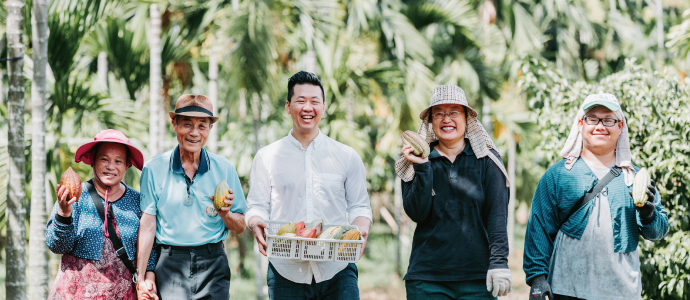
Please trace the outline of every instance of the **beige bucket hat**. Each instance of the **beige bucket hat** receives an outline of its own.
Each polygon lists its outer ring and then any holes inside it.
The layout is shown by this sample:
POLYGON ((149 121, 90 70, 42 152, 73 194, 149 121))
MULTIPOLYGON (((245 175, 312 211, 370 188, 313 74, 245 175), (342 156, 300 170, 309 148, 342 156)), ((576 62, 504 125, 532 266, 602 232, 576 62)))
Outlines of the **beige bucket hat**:
MULTIPOLYGON (((492 149, 498 153, 497 149, 490 137, 477 118, 478 114, 474 109, 469 106, 464 92, 460 87, 453 85, 448 85, 444 86, 438 86, 433 89, 429 107, 420 112, 420 118, 422 122, 417 133, 425 138, 427 143, 431 143, 438 140, 433 131, 429 116, 432 107, 437 105, 446 104, 458 104, 464 106, 467 112, 467 124, 465 133, 465 137, 469 139, 473 151, 478 159, 487 156, 500 168, 506 178, 506 186, 510 186, 509 179, 501 158, 490 151, 492 149)), ((414 173, 413 164, 402 156, 396 162, 395 166, 396 172, 403 181, 408 182, 414 178, 414 173)))

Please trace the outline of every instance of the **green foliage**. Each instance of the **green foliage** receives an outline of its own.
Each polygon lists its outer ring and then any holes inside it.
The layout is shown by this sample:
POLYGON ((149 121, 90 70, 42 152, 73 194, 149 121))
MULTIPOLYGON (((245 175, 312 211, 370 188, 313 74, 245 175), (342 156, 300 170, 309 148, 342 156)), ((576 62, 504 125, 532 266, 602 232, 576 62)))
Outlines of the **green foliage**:
POLYGON ((544 165, 550 165, 561 159, 557 154, 564 144, 577 111, 587 95, 603 91, 614 94, 620 101, 628 123, 633 164, 648 168, 662 197, 662 203, 669 213, 670 232, 662 241, 654 243, 647 241, 640 241, 640 254, 644 296, 648 299, 687 299, 690 295, 690 219, 688 208, 690 204, 690 191, 687 185, 690 180, 690 93, 690 80, 681 83, 674 70, 652 71, 635 64, 633 60, 627 61, 625 69, 594 83, 586 83, 582 81, 569 81, 545 63, 533 59, 524 61, 520 83, 525 97, 536 114, 537 124, 541 131, 541 143, 537 151, 545 158, 544 165))

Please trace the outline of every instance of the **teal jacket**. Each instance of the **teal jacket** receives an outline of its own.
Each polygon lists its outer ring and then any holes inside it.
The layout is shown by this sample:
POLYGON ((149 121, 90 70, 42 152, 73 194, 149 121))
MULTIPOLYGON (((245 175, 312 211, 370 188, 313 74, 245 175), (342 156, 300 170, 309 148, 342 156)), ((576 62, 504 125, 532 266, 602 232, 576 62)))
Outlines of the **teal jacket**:
MULTIPOLYGON (((525 238, 523 269, 526 274, 528 283, 536 276, 549 274, 549 263, 553 250, 554 241, 559 230, 571 237, 579 239, 583 233, 593 206, 593 200, 587 203, 572 215, 568 221, 559 229, 559 225, 579 199, 597 183, 598 179, 581 158, 576 161, 571 170, 566 169, 564 159, 550 167, 541 179, 535 192, 525 238)), ((640 235, 647 240, 657 241, 663 238, 667 233, 669 228, 667 213, 661 204, 659 193, 655 195, 655 210, 650 218, 642 220, 634 206, 633 199, 628 192, 633 188, 625 185, 624 177, 621 173, 607 185, 613 227, 614 249, 615 253, 625 253, 635 251, 638 245, 640 235)))

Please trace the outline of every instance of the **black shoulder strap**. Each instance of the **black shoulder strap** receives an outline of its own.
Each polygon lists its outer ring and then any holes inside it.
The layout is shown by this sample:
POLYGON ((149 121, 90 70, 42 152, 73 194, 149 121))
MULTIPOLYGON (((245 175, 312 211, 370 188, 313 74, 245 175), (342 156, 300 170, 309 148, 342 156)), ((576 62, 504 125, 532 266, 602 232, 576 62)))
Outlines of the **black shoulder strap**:
MULTIPOLYGON (((121 259, 124 264, 131 273, 134 274, 136 273, 136 269, 131 261, 128 257, 125 249, 121 240, 118 236, 112 223, 113 222, 108 222, 107 226, 108 226, 109 239, 110 239, 116 251, 117 256, 121 259)), ((91 197, 94 204, 102 221, 106 220, 105 219, 105 210, 100 197, 95 188, 93 184, 93 179, 86 182, 86 185, 91 197)))
POLYGON ((563 226, 573 214, 586 204, 602 191, 605 186, 616 177, 621 173, 621 167, 615 166, 611 168, 609 173, 608 173, 595 185, 572 207, 567 216, 560 224, 559 228, 563 226))

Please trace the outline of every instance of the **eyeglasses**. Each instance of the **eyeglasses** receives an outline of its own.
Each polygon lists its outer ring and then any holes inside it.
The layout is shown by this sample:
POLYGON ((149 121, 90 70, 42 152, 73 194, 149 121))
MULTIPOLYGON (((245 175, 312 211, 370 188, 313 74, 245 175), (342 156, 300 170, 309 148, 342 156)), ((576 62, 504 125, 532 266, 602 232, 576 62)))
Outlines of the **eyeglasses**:
POLYGON ((616 125, 620 120, 611 118, 604 118, 588 117, 584 117, 583 120, 584 120, 586 124, 595 126, 599 124, 601 122, 604 126, 608 127, 612 127, 616 125))
POLYGON ((452 119, 458 119, 462 112, 456 111, 452 111, 448 113, 443 112, 439 112, 432 114, 433 118, 437 120, 441 120, 445 119, 446 116, 448 116, 452 119))

